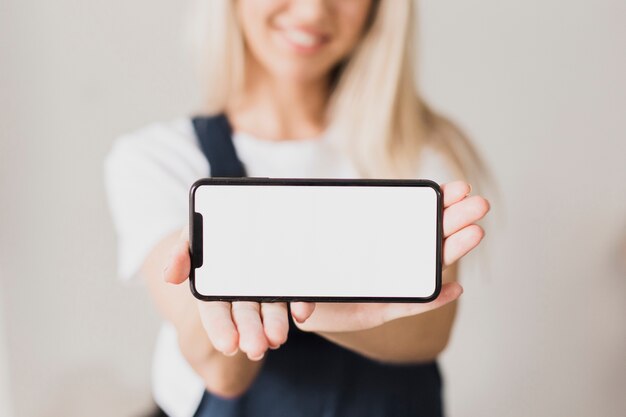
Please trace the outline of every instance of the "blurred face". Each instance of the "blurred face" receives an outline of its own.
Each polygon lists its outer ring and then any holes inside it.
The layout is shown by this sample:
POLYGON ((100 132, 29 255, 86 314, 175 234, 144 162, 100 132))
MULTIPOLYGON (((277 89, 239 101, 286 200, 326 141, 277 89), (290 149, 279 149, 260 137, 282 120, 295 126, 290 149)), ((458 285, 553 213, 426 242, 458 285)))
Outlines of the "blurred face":
POLYGON ((373 0, 237 0, 237 13, 247 47, 247 59, 254 59, 271 75, 284 80, 308 82, 321 80, 355 47, 361 37, 373 0))

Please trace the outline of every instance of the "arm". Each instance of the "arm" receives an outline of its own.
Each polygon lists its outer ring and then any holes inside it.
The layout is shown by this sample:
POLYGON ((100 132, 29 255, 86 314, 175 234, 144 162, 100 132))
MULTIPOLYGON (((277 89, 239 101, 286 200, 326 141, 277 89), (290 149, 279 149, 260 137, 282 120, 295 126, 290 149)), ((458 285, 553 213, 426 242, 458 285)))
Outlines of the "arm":
MULTIPOLYGON (((185 282, 189 274, 190 264, 186 232, 182 232, 177 244, 175 235, 166 238, 155 248, 146 261, 143 271, 157 305, 164 316, 174 324, 178 332, 181 350, 193 368, 203 379, 209 391, 228 397, 239 395, 252 383, 261 366, 260 361, 268 348, 277 348, 286 341, 288 328, 286 303, 220 302, 201 302, 194 299, 186 285, 172 286, 161 281, 179 284, 185 282), (167 269, 163 272, 164 259, 172 252, 167 269)), ((469 190, 466 183, 456 182, 444 187, 444 267, 448 266, 444 275, 445 282, 437 299, 428 303, 405 304, 401 303, 291 303, 291 311, 297 325, 304 330, 317 332, 332 341, 367 356, 390 362, 416 362, 431 359, 445 347, 453 320, 456 307, 453 303, 461 294, 462 288, 456 281, 455 262, 478 245, 483 235, 482 229, 473 222, 483 217, 489 209, 487 201, 480 197, 465 198, 469 190)))
POLYGON ((177 331, 179 346, 183 355, 194 370, 203 380, 208 391, 223 397, 234 397, 243 393, 252 382, 262 366, 262 360, 252 361, 241 351, 231 356, 227 356, 213 347, 203 326, 199 310, 198 302, 191 293, 187 285, 173 285, 163 281, 164 267, 168 267, 168 274, 186 279, 189 272, 189 258, 185 259, 186 247, 179 251, 181 244, 180 231, 163 238, 151 252, 144 263, 141 272, 157 308, 163 317, 174 325, 177 331))
POLYGON ((442 186, 444 197, 444 235, 443 260, 444 268, 442 290, 437 299, 425 304, 344 304, 318 303, 314 312, 305 323, 299 324, 300 329, 315 332, 336 343, 370 358, 386 362, 420 362, 432 360, 444 349, 447 344, 456 312, 456 300, 462 292, 462 287, 457 283, 458 269, 458 260, 478 245, 484 236, 484 230, 474 223, 486 215, 490 208, 487 200, 479 196, 468 196, 470 189, 467 183, 455 182, 442 186))
MULTIPOLYGON (((349 332, 319 332, 320 335, 337 344, 375 360, 397 363, 411 363, 431 361, 435 359, 447 345, 453 324, 457 307, 457 301, 455 300, 439 308, 417 315, 396 319, 371 329, 349 332)), ((457 263, 444 271, 443 278, 444 283, 457 281, 457 263)))
MULTIPOLYGON (((288 327, 287 308, 284 303, 262 307, 248 303, 234 303, 200 302, 193 297, 186 281, 190 271, 189 249, 186 230, 163 237, 164 230, 173 230, 181 221, 181 214, 186 212, 186 198, 189 184, 202 172, 192 173, 197 167, 190 166, 190 172, 175 178, 170 174, 178 169, 172 163, 191 164, 186 158, 174 162, 166 152, 147 152, 153 145, 153 133, 151 130, 117 140, 105 163, 105 183, 116 228, 125 251, 121 264, 124 274, 132 274, 138 268, 162 316, 174 326, 182 355, 212 393, 225 397, 234 397, 244 392, 254 379, 262 365, 262 354, 270 347, 278 347, 286 339, 288 327), (259 318, 263 313, 263 325, 259 318)), ((176 147, 183 146, 183 142, 173 135, 176 147)))

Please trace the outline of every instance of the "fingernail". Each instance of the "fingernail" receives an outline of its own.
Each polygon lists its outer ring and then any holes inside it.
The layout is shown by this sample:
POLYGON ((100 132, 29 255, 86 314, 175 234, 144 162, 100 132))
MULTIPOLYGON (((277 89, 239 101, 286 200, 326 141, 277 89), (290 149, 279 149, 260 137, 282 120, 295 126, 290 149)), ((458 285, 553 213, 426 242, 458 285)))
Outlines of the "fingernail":
POLYGON ((261 360, 264 356, 265 353, 262 353, 260 356, 256 357, 250 357, 252 356, 248 355, 248 358, 253 361, 257 361, 261 360))
POLYGON ((238 347, 237 349, 234 350, 234 351, 226 353, 227 352, 223 352, 224 355, 230 357, 235 356, 239 351, 238 347))
POLYGON ((472 191, 472 185, 470 184, 468 184, 469 188, 469 190, 467 194, 465 195, 469 195, 472 191))

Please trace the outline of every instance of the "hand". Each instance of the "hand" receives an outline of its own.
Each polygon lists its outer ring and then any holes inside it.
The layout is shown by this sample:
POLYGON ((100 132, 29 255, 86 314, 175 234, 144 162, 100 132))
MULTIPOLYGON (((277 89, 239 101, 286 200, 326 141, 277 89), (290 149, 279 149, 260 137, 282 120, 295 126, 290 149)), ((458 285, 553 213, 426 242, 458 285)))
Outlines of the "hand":
MULTIPOLYGON (((260 360, 268 348, 277 348, 287 340, 288 324, 286 303, 224 302, 207 302, 197 301, 203 325, 211 342, 216 349, 226 355, 234 355, 239 350, 245 352, 250 360, 260 360)), ((444 284, 437 299, 429 303, 406 304, 402 303, 291 303, 291 311, 295 322, 301 330, 324 332, 354 331, 372 328, 398 318, 419 314, 442 306, 457 299, 463 293, 460 284, 454 282, 444 284)), ((465 182, 457 181, 442 186, 444 203, 443 230, 444 234, 443 255, 444 269, 455 262, 477 246, 484 235, 482 228, 473 223, 483 217, 489 210, 489 204, 484 198, 477 196, 468 197, 471 188, 465 182)), ((164 279, 169 283, 180 284, 187 280, 190 270, 188 231, 184 230, 164 273, 164 279)))
MULTIPOLYGON (((395 319, 416 315, 438 308, 455 300, 462 294, 463 290, 458 282, 444 283, 438 298, 428 303, 316 303, 315 311, 305 322, 296 324, 301 330, 320 332, 339 332, 363 330, 375 327, 395 319)), ((488 201, 481 196, 469 196, 472 187, 461 180, 442 185, 444 211, 443 216, 443 266, 444 270, 469 252, 478 245, 484 236, 484 231, 480 226, 474 223, 485 216, 490 208, 488 201)))
MULTIPOLYGON (((203 326, 214 348, 225 355, 233 356, 240 350, 246 354, 250 360, 257 361, 262 359, 267 349, 276 349, 286 342, 289 327, 287 306, 285 302, 269 303, 245 302, 223 302, 217 301, 207 302, 196 300, 197 305, 203 326)), ((169 283, 180 284, 186 281, 189 275, 191 264, 189 252, 188 228, 185 228, 180 235, 179 242, 174 248, 168 264, 163 272, 164 280, 169 283)), ((291 313, 294 321, 299 322, 305 321, 313 312, 315 305, 311 303, 296 302, 291 304, 291 313)))

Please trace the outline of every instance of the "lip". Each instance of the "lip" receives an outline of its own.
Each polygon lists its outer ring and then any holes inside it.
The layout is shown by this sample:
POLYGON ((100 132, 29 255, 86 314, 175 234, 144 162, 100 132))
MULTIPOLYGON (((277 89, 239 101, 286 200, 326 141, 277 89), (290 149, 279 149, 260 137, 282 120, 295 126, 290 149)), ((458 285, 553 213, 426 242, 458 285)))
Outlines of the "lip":
POLYGON ((277 33, 283 42, 292 50, 299 53, 307 54, 311 54, 316 52, 323 48, 330 40, 330 36, 329 35, 318 30, 304 27, 292 26, 276 27, 277 33))

